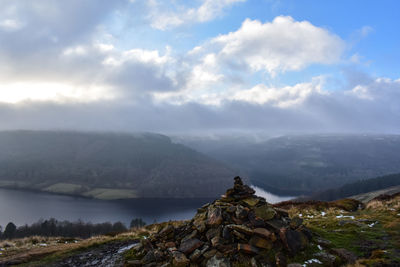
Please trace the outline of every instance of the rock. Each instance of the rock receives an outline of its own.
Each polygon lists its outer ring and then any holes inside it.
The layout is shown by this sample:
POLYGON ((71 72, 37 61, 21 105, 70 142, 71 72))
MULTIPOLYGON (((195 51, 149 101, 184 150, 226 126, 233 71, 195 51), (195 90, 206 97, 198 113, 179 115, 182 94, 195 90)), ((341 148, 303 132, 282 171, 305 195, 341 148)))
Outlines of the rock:
POLYGON ((219 236, 221 231, 221 228, 219 227, 217 228, 212 228, 207 231, 205 237, 206 235, 207 240, 210 240, 216 236, 219 236))
POLYGON ((217 250, 225 254, 228 253, 233 253, 235 251, 236 247, 232 244, 222 245, 224 244, 218 244, 217 246, 217 250))
POLYGON ((212 206, 209 206, 208 211, 207 225, 212 226, 210 227, 219 226, 222 222, 223 220, 221 208, 212 206))
POLYGON ((259 265, 257 261, 254 257, 252 257, 250 262, 251 266, 252 267, 258 267, 259 265))
POLYGON ((255 215, 260 218, 266 221, 273 219, 276 215, 277 214, 275 210, 270 206, 266 204, 265 205, 258 207, 255 208, 255 215))
POLYGON ((239 225, 232 224, 225 226, 233 230, 235 230, 246 235, 251 235, 253 234, 253 230, 243 225, 239 225))
POLYGON ((190 260, 182 253, 178 251, 176 251, 172 253, 173 261, 173 266, 180 267, 184 267, 189 266, 190 260))
POLYGON ((266 229, 264 228, 257 228, 253 230, 253 234, 255 234, 265 238, 270 238, 272 233, 266 229))
POLYGON ((285 246, 292 255, 296 254, 299 251, 305 248, 308 244, 308 240, 301 232, 286 228, 282 228, 280 231, 280 237, 283 242, 285 246))
POLYGON ((159 250, 155 250, 154 253, 154 255, 156 262, 161 262, 164 258, 164 257, 163 253, 159 250))
POLYGON ((141 245, 145 251, 149 251, 154 249, 153 245, 149 239, 142 239, 141 241, 141 245))
POLYGON ((279 220, 268 220, 270 221, 265 221, 266 225, 267 226, 271 228, 276 232, 280 232, 278 231, 282 228, 286 228, 287 227, 287 223, 283 221, 279 220))
POLYGON ((165 245, 166 248, 169 248, 176 247, 176 246, 175 242, 173 242, 169 241, 171 242, 166 242, 165 245))
POLYGON ((198 233, 198 232, 199 231, 195 230, 193 231, 188 235, 183 238, 182 238, 181 242, 184 242, 190 239, 192 239, 196 237, 198 233))
POLYGON ((231 241, 232 237, 232 235, 230 230, 228 226, 224 226, 222 233, 222 238, 228 241, 231 241))
POLYGON ((274 208, 275 210, 279 215, 279 216, 284 217, 289 217, 289 215, 288 211, 287 211, 283 209, 274 207, 276 208, 274 208))
POLYGON ((238 219, 243 219, 247 218, 248 212, 249 210, 246 208, 240 205, 237 205, 236 208, 235 214, 238 219))
POLYGON ((245 199, 253 196, 255 192, 253 189, 246 185, 244 185, 240 177, 235 177, 234 187, 232 189, 228 189, 225 195, 226 198, 243 199, 245 199))
POLYGON ((254 247, 249 244, 243 244, 239 243, 238 246, 238 250, 245 253, 252 254, 257 254, 259 251, 260 250, 255 247, 254 247))
POLYGON ((260 218, 255 215, 254 211, 250 211, 248 215, 248 218, 251 225, 252 226, 256 228, 261 227, 265 227, 266 225, 263 219, 260 218))
POLYGON ((240 240, 244 241, 248 240, 246 238, 246 236, 239 232, 235 230, 233 230, 232 233, 236 238, 240 240))
POLYGON ((217 252, 217 251, 216 249, 212 249, 212 250, 205 252, 203 255, 204 258, 208 259, 214 256, 217 252))
POLYGON ((231 267, 229 259, 225 258, 220 258, 215 255, 207 261, 206 267, 231 267))
POLYGON ((245 198, 247 199, 243 199, 242 202, 243 202, 249 206, 249 207, 253 207, 257 205, 260 201, 260 199, 258 198, 245 198))
POLYGON ((331 267, 335 266, 336 257, 335 256, 328 253, 324 251, 320 251, 320 252, 314 254, 314 257, 320 260, 323 264, 323 266, 331 266, 331 267))
POLYGON ((279 252, 275 254, 275 256, 276 266, 281 267, 286 267, 287 265, 287 261, 286 256, 281 252, 279 252))
POLYGON ((236 211, 236 207, 235 206, 231 206, 229 207, 225 210, 229 213, 234 213, 236 211))
POLYGON ((216 236, 212 238, 211 240, 211 244, 214 248, 215 247, 219 244, 220 244, 221 238, 218 236, 216 236))
POLYGON ((190 261, 195 262, 200 258, 202 254, 200 250, 198 249, 197 249, 190 255, 189 259, 190 257, 190 261))
POLYGON ((333 252, 347 263, 354 264, 356 262, 357 258, 357 256, 353 253, 343 248, 337 248, 339 249, 334 249, 332 250, 333 252))
POLYGON ((313 234, 302 224, 302 220, 298 218, 289 219, 287 212, 275 208, 263 199, 254 195, 254 190, 242 182, 240 178, 236 176, 234 187, 228 190, 222 198, 200 208, 192 220, 179 222, 173 225, 169 224, 156 234, 152 234, 145 240, 141 241, 141 245, 134 249, 134 256, 139 258, 144 266, 160 266, 164 263, 168 263, 172 266, 188 266, 192 267, 207 266, 252 266, 256 267, 285 266, 288 255, 293 256, 308 245, 313 234))
POLYGON ((172 225, 168 225, 164 227, 159 233, 160 236, 163 237, 168 235, 174 232, 174 227, 172 225))
POLYGON ((154 251, 152 250, 150 251, 143 257, 142 262, 145 263, 149 263, 155 261, 154 251))
POLYGON ((193 239, 189 239, 181 243, 180 248, 179 246, 179 251, 183 252, 185 254, 189 254, 193 252, 196 249, 200 247, 205 243, 196 238, 191 238, 193 239))
POLYGON ((193 223, 197 230, 201 233, 203 233, 206 229, 206 223, 203 221, 194 221, 194 223, 193 223))
POLYGON ((267 240, 256 235, 255 235, 250 239, 249 244, 255 247, 266 249, 268 250, 272 248, 272 242, 269 240, 267 240))
POLYGON ((303 219, 300 218, 296 216, 297 217, 292 218, 290 223, 290 227, 293 229, 296 229, 303 224, 303 219))

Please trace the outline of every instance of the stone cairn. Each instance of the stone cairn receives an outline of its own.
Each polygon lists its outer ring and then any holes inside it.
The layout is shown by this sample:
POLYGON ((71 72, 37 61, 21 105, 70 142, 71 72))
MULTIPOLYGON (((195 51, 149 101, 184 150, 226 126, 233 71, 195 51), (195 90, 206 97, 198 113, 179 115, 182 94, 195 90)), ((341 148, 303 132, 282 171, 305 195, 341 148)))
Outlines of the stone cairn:
POLYGON ((209 266, 231 267, 238 266, 286 266, 286 260, 307 247, 312 237, 311 232, 303 225, 300 218, 289 219, 288 214, 285 210, 275 208, 263 198, 254 195, 255 191, 243 183, 240 177, 234 177, 234 188, 227 190, 226 194, 211 204, 207 204, 199 208, 193 219, 179 226, 169 224, 158 232, 143 240, 132 249, 137 260, 132 260, 127 263, 128 266, 209 266))

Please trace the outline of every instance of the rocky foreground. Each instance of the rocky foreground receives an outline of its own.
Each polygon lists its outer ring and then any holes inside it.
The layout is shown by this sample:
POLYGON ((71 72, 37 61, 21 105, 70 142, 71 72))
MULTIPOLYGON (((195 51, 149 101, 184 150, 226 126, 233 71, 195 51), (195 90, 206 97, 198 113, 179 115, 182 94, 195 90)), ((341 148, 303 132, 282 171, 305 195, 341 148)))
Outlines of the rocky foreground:
POLYGON ((287 212, 283 209, 275 208, 263 198, 254 195, 255 191, 243 183, 240 178, 236 176, 233 188, 227 190, 226 194, 211 204, 207 204, 200 208, 192 220, 176 227, 171 224, 167 225, 158 232, 150 236, 132 249, 131 254, 131 260, 127 261, 127 266, 240 266, 287 266, 287 260, 294 257, 301 251, 305 250, 309 245, 312 239, 312 233, 302 223, 302 219, 297 217, 290 219, 287 212))

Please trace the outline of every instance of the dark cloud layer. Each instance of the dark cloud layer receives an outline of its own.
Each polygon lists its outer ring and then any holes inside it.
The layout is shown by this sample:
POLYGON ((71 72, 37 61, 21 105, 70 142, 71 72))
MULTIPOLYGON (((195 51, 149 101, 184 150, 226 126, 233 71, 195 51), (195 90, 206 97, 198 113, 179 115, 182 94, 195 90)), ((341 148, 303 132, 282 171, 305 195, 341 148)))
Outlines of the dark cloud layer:
MULTIPOLYGON (((240 93, 253 87, 245 82, 260 74, 255 69, 277 74, 287 70, 300 70, 313 63, 327 63, 339 60, 343 47, 343 42, 338 36, 305 22, 297 22, 289 17, 280 17, 269 24, 250 19, 236 32, 220 36, 204 44, 198 53, 175 55, 137 48, 120 50, 102 41, 108 33, 103 27, 116 13, 128 10, 134 12, 133 7, 149 8, 143 1, 137 1, 133 4, 124 0, 70 0, 66 1, 46 0, 0 0, 0 24, 4 18, 11 28, 0 28, 0 94, 8 89, 1 84, 21 82, 52 82, 77 86, 87 91, 93 86, 107 87, 112 97, 101 97, 96 101, 78 101, 68 98, 55 101, 25 101, 12 104, 0 103, 0 130, 13 129, 53 129, 119 131, 149 131, 169 133, 193 133, 231 131, 263 131, 271 133, 306 132, 381 132, 400 133, 400 80, 377 79, 368 74, 349 69, 345 70, 346 81, 340 91, 331 92, 324 89, 322 84, 320 89, 300 86, 287 89, 260 87, 259 91, 250 91, 246 99, 240 93), (308 42, 304 42, 306 55, 297 53, 298 47, 291 42, 282 51, 280 43, 295 36, 296 42, 302 42, 304 33, 299 33, 300 29, 305 28, 316 44, 322 37, 331 49, 326 51, 321 48, 318 60, 311 58, 308 42), (219 104, 211 104, 196 98, 197 94, 207 94, 207 90, 215 88, 219 104), (160 101, 153 93, 177 93, 182 101, 160 101), (222 88, 238 86, 236 93, 217 94, 222 82, 222 88), (246 35, 248 27, 261 30, 263 34, 246 35), (276 44, 270 47, 265 46, 265 40, 276 36, 276 44), (270 66, 267 58, 271 53, 279 64, 270 66), (282 101, 293 100, 293 104, 283 106, 282 101), (230 48, 232 42, 240 45, 239 49, 230 48), (258 101, 260 91, 265 101, 258 101), (286 66, 288 57, 294 62, 286 66), (262 58, 258 58, 259 50, 264 53, 262 58), (284 28, 287 35, 279 36, 284 28), (334 39, 338 47, 334 46, 334 39)), ((138 11, 134 15, 149 18, 138 11)))

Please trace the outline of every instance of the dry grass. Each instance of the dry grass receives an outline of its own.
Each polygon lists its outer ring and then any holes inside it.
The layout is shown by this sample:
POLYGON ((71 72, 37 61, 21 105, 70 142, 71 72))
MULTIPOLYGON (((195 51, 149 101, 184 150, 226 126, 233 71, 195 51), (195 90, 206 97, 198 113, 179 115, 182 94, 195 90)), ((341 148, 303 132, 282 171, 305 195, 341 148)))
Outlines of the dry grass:
POLYGON ((35 236, 24 238, 5 241, 0 243, 0 266, 6 263, 14 265, 15 264, 21 264, 34 261, 39 261, 47 256, 51 256, 51 259, 56 260, 63 257, 77 253, 80 251, 106 243, 119 240, 134 239, 140 238, 149 234, 149 230, 145 228, 136 228, 114 236, 97 236, 86 239, 55 237, 43 237, 35 236))

